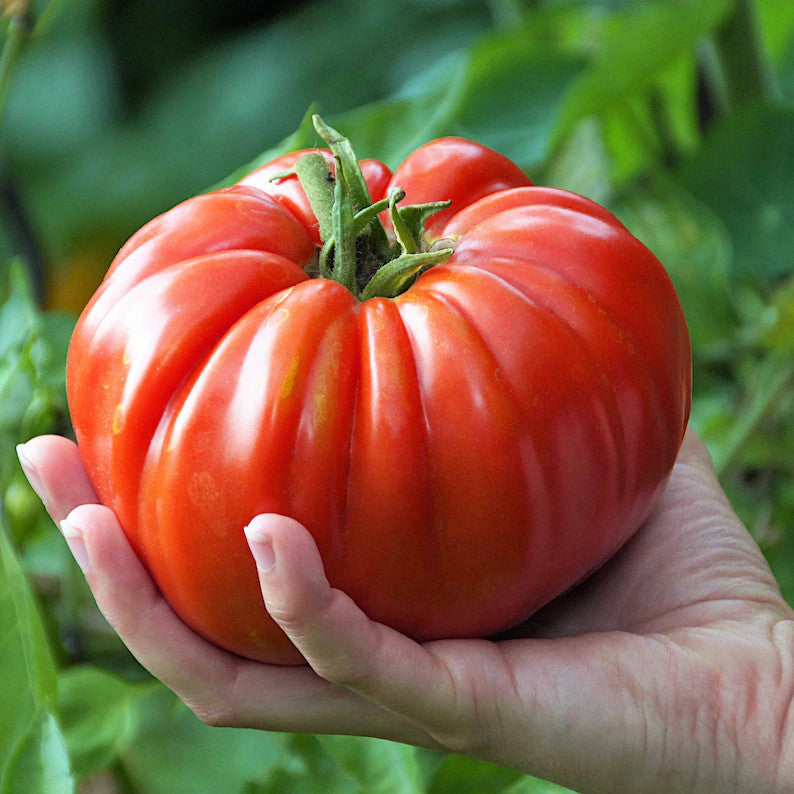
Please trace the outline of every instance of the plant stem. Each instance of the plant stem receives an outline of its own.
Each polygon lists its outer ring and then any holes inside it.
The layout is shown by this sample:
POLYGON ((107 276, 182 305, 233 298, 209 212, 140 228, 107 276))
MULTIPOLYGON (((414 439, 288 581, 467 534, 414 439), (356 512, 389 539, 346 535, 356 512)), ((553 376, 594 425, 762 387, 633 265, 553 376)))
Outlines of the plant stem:
POLYGON ((0 56, 0 113, 4 107, 12 75, 20 54, 29 36, 29 29, 27 20, 24 14, 24 7, 20 6, 11 12, 8 17, 7 32, 2 52, 0 56))
POLYGON ((332 211, 332 226, 334 241, 334 278, 350 290, 353 295, 358 295, 358 291, 356 273, 357 269, 356 238, 354 227, 354 217, 349 188, 340 158, 336 157, 336 177, 334 189, 334 199, 332 211))
POLYGON ((405 197, 405 192, 401 190, 394 190, 389 197, 389 212, 397 239, 404 254, 413 254, 417 252, 418 248, 417 243, 410 230, 397 209, 396 204, 405 197))
POLYGON ((717 116, 724 115, 755 99, 776 97, 779 93, 773 71, 763 44, 757 10, 753 0, 735 0, 733 11, 725 20, 710 43, 701 50, 701 66, 717 116))
POLYGON ((680 148, 671 122, 668 103, 666 98, 661 91, 655 90, 650 93, 648 100, 649 110, 657 136, 663 163, 669 168, 673 168, 680 162, 680 148))
POLYGON ((7 173, 4 162, 0 159, 0 213, 5 217, 14 248, 18 251, 34 286, 36 299, 39 305, 44 305, 46 289, 45 258, 35 232, 33 224, 22 201, 15 183, 11 175, 7 173))
MULTIPOLYGON (((327 144, 337 161, 337 166, 341 165, 341 170, 346 180, 355 211, 359 212, 372 204, 368 188, 358 163, 355 153, 349 140, 324 122, 319 115, 315 114, 312 119, 316 131, 327 144)), ((390 245, 385 231, 379 221, 375 218, 370 225, 370 231, 373 241, 378 249, 384 256, 388 256, 390 245)))
POLYGON ((724 445, 715 451, 714 460, 717 475, 721 477, 736 460, 743 447, 752 436, 760 424, 772 409, 779 404, 781 397, 789 390, 794 379, 794 362, 789 354, 783 354, 779 356, 770 356, 763 370, 758 374, 757 385, 755 392, 756 397, 741 415, 731 430, 724 445))
POLYGON ((407 289, 421 270, 446 261, 453 253, 452 249, 443 249, 434 251, 405 254, 387 263, 377 271, 362 292, 361 300, 365 300, 375 297, 394 297, 407 289))
POLYGON ((332 234, 332 215, 335 191, 334 181, 325 158, 319 153, 303 155, 295 164, 295 171, 319 223, 319 232, 321 240, 326 241, 332 234))
POLYGON ((453 253, 451 248, 440 250, 423 250, 425 220, 431 215, 449 206, 448 200, 397 208, 397 203, 405 199, 405 190, 394 188, 388 197, 373 204, 356 156, 349 141, 327 125, 315 114, 313 121, 316 130, 329 146, 334 157, 335 177, 331 177, 325 158, 319 154, 306 154, 297 161, 295 171, 319 223, 322 246, 318 258, 319 276, 341 282, 359 301, 373 297, 395 297, 409 287, 420 271, 444 261, 453 253), (399 245, 392 244, 378 217, 387 208, 399 245))

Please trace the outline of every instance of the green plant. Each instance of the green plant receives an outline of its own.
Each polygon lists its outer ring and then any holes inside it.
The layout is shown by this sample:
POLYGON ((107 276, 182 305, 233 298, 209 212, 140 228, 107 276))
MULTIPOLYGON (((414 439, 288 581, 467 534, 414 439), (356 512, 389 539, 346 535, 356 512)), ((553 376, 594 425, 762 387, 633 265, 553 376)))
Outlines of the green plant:
MULTIPOLYGON (((764 550, 790 603, 794 603, 794 485, 790 476, 794 450, 794 309, 792 163, 794 159, 794 8, 776 0, 673 0, 642 3, 590 2, 485 3, 474 0, 381 4, 389 13, 368 15, 369 0, 346 0, 340 16, 357 42, 398 40, 394 47, 348 47, 337 43, 336 2, 318 2, 208 49, 162 48, 175 31, 126 39, 135 63, 148 63, 158 78, 136 88, 136 104, 129 106, 116 78, 123 61, 104 25, 104 3, 47 3, 32 3, 36 23, 8 88, 9 103, 2 115, 3 174, 25 199, 10 208, 2 192, 0 252, 18 254, 32 232, 51 267, 99 228, 119 241, 157 212, 212 182, 293 127, 296 116, 312 101, 357 143, 361 153, 395 166, 421 142, 444 135, 462 135, 490 145, 521 165, 537 183, 573 189, 607 206, 661 259, 676 285, 693 338, 694 384, 692 421, 709 443, 732 501, 764 550), (21 234, 19 206, 28 212, 27 234, 21 234), (39 14, 51 8, 46 26, 39 14)), ((4 328, 26 328, 26 340, 3 349, 1 371, 7 375, 0 409, 13 418, 3 426, 0 492, 4 493, 1 600, 4 650, 0 663, 4 694, 17 696, 0 738, 0 791, 24 791, 22 771, 46 793, 69 789, 96 774, 131 792, 314 791, 319 780, 328 791, 521 792, 560 790, 501 769, 373 740, 274 735, 206 727, 139 668, 98 619, 59 538, 20 480, 12 445, 43 429, 64 431, 61 410, 35 412, 53 423, 21 425, 40 378, 63 407, 63 356, 72 324, 38 313, 29 280, 20 269, 17 276, 0 280, 1 316, 18 318, 4 328), (44 337, 52 366, 29 368, 22 351, 49 325, 44 337), (33 757, 49 759, 34 772, 33 757)), ((227 185, 286 151, 314 145, 312 126, 308 124, 228 180, 227 185)), ((195 14, 177 18, 178 33, 190 30, 195 14)))

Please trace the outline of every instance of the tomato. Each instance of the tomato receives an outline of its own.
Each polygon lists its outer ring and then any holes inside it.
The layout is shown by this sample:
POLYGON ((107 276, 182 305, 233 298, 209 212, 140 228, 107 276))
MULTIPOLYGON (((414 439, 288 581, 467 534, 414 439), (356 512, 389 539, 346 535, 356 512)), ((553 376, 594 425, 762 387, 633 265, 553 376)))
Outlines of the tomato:
POLYGON ((531 184, 518 167, 486 146, 448 137, 418 148, 393 174, 372 160, 361 169, 375 203, 400 186, 409 202, 451 201, 429 219, 421 251, 447 246, 446 259, 407 281, 399 294, 366 298, 329 277, 310 277, 318 258, 318 223, 297 176, 270 177, 297 163, 297 154, 278 159, 232 187, 188 200, 143 227, 120 251, 76 327, 69 352, 67 384, 74 429, 89 475, 101 500, 115 510, 134 548, 175 610, 202 636, 240 655, 275 663, 299 663, 303 659, 265 611, 242 527, 261 511, 293 515, 313 533, 331 583, 353 597, 369 616, 421 640, 491 635, 519 623, 604 563, 640 527, 666 483, 683 436, 690 408, 691 354, 686 324, 671 282, 659 261, 606 210, 579 195, 531 184))

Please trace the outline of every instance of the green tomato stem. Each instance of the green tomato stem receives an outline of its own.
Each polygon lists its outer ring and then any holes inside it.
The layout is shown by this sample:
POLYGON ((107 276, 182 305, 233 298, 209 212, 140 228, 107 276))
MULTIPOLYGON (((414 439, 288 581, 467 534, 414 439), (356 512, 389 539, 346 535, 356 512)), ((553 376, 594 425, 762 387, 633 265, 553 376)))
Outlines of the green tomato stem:
POLYGON ((355 295, 359 294, 356 275, 356 236, 354 226, 354 216, 349 187, 339 158, 336 158, 336 174, 332 220, 334 242, 334 278, 350 290, 355 295))
MULTIPOLYGON (((381 200, 357 212, 354 217, 354 231, 357 239, 364 234, 370 221, 382 211, 388 209, 389 203, 389 199, 381 199, 381 200)), ((335 238, 332 234, 325 239, 321 232, 321 237, 324 241, 319 257, 319 267, 320 275, 325 278, 333 278, 332 268, 330 263, 335 243, 335 238)))
POLYGON ((449 206, 449 200, 400 208, 396 205, 405 198, 405 190, 395 188, 388 197, 373 204, 355 154, 348 140, 323 122, 317 115, 313 119, 316 130, 330 147, 335 163, 335 177, 331 172, 324 156, 318 153, 308 153, 297 161, 295 171, 318 221, 322 245, 318 258, 319 276, 339 282, 361 301, 375 296, 394 297, 408 288, 421 270, 446 260, 452 253, 451 249, 431 251, 422 249, 426 217, 449 206), (393 244, 378 217, 385 209, 389 212, 398 244, 393 244))
MULTIPOLYGON (((357 212, 354 219, 355 223, 355 227, 357 235, 364 233, 369 223, 381 212, 389 208, 390 198, 385 198, 357 212)), ((399 196, 398 201, 405 197, 404 191, 399 191, 399 196)))
MULTIPOLYGON (((319 115, 315 114, 312 119, 316 131, 328 146, 341 165, 342 171, 347 182, 355 211, 360 211, 370 206, 372 202, 367 185, 361 170, 355 153, 349 140, 324 122, 319 115)), ((370 233, 374 244, 384 257, 388 256, 390 245, 385 230, 379 221, 373 219, 370 233)))
POLYGON ((295 171, 305 191, 319 224, 320 239, 327 240, 332 234, 332 221, 335 191, 335 180, 323 155, 316 153, 310 153, 300 158, 295 165, 295 171))
POLYGON ((397 201, 401 200, 405 196, 405 192, 401 190, 395 190, 390 194, 388 204, 391 221, 403 254, 413 254, 417 252, 418 248, 417 243, 411 231, 396 206, 397 201))
POLYGON ((375 297, 394 297, 405 291, 413 282, 421 270, 446 261, 453 253, 453 249, 441 249, 443 250, 405 254, 387 263, 378 270, 362 291, 361 300, 365 300, 375 297))
POLYGON ((348 139, 343 136, 331 127, 323 122, 319 115, 315 114, 312 118, 313 123, 317 132, 327 145, 336 158, 337 163, 341 163, 341 169, 348 184, 350 195, 357 211, 372 204, 367 186, 352 147, 348 139))

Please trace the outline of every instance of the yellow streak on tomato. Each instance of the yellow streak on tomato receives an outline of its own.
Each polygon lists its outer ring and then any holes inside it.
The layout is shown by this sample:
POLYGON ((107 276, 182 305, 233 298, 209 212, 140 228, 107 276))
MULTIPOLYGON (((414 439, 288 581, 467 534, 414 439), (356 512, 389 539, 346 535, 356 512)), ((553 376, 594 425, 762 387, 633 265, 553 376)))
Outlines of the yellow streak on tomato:
POLYGON ((122 403, 118 404, 115 409, 112 424, 112 431, 114 435, 118 435, 123 431, 125 423, 125 417, 122 403))
POLYGON ((324 424, 327 418, 328 402, 327 394, 318 391, 314 396, 314 404, 316 420, 316 424, 320 426, 324 424))
POLYGON ((293 359, 282 383, 280 394, 280 399, 286 399, 290 397, 294 390, 296 378, 301 358, 300 354, 296 354, 293 359))

